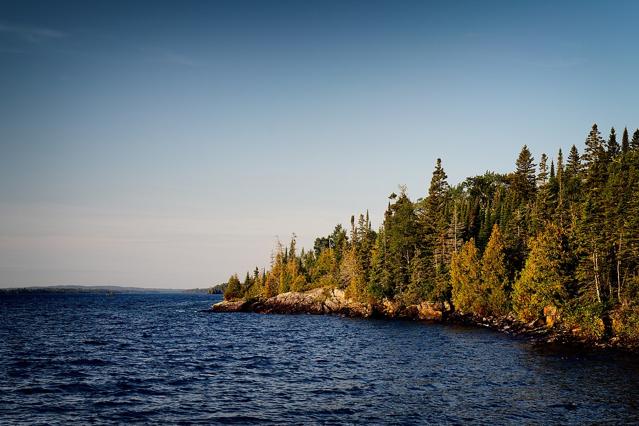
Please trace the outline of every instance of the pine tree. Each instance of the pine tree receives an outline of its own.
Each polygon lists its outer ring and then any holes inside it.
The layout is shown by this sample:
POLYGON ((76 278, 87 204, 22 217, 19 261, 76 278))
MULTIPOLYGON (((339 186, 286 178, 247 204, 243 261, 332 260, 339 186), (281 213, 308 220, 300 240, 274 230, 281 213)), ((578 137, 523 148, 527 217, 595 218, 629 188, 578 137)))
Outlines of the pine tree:
POLYGON ((514 174, 512 188, 516 196, 516 199, 526 202, 532 199, 535 193, 536 185, 536 179, 534 159, 531 153, 526 145, 524 144, 516 162, 516 170, 514 174))
POLYGON ((357 259, 356 251, 354 245, 352 247, 346 250, 342 258, 342 261, 340 265, 340 288, 346 289, 348 296, 357 299, 361 299, 365 296, 366 282, 363 270, 357 259))
POLYGON ((574 145, 572 145, 569 155, 566 170, 566 174, 571 177, 576 177, 580 175, 581 171, 581 161, 579 153, 577 147, 574 145))
POLYGON ((605 159, 605 151, 603 145, 603 140, 596 124, 594 123, 585 143, 586 147, 583 157, 582 157, 586 168, 590 170, 605 159))
POLYGON ((617 141, 616 137, 616 133, 614 127, 612 127, 610 133, 607 146, 607 151, 608 159, 612 160, 614 159, 619 155, 620 151, 620 147, 617 141))
POLYGON ((606 237, 606 233, 601 231, 601 226, 606 223, 606 187, 608 179, 608 157, 603 145, 603 141, 595 123, 586 140, 586 149, 583 157, 585 164, 581 210, 578 220, 579 233, 577 237, 582 255, 581 275, 593 283, 596 291, 597 302, 601 302, 604 296, 602 293, 605 287, 610 288, 607 259, 609 244, 606 237))
POLYGON ((408 285, 410 277, 410 263, 413 258, 418 245, 420 236, 419 227, 414 205, 406 194, 405 188, 402 188, 399 195, 387 212, 384 224, 385 234, 387 239, 386 266, 389 271, 389 276, 392 295, 400 295, 405 291, 408 285))
POLYGON ((547 183, 548 179, 548 167, 547 162, 548 158, 546 154, 542 153, 539 164, 539 173, 537 176, 537 186, 540 187, 544 186, 547 183))
POLYGON ((529 321, 534 320, 542 317, 544 308, 551 306, 557 308, 562 307, 566 300, 570 283, 569 257, 566 238, 557 226, 550 224, 545 230, 530 241, 530 252, 523 270, 514 284, 512 298, 515 311, 520 320, 529 321))
POLYGON ((455 308, 461 312, 470 313, 479 312, 483 311, 484 302, 483 300, 480 270, 479 253, 474 243, 473 238, 463 245, 459 253, 453 255, 450 272, 451 276, 452 294, 452 301, 455 308))
POLYGON ((492 231, 491 236, 481 261, 481 276, 483 292, 485 295, 485 310, 488 315, 503 315, 507 313, 509 309, 508 288, 508 273, 506 265, 505 247, 499 227, 496 223, 492 231))
POLYGON ((633 135, 631 143, 631 148, 634 150, 639 150, 639 129, 636 129, 633 135))
POLYGON ((570 218, 570 225, 573 229, 578 215, 578 210, 576 203, 581 199, 582 173, 581 157, 575 145, 572 145, 569 155, 565 171, 562 195, 562 202, 566 202, 562 211, 566 216, 570 218))
POLYGON ((450 225, 447 216, 447 210, 450 188, 447 181, 447 176, 442 166, 441 159, 438 158, 432 176, 427 197, 424 201, 421 211, 422 237, 419 243, 423 256, 433 256, 430 271, 430 279, 438 298, 445 298, 449 293, 449 267, 452 252, 454 248, 450 246, 448 236, 450 225))
POLYGON ((226 288, 225 287, 224 296, 225 300, 232 300, 240 298, 243 296, 242 287, 239 279, 236 273, 229 278, 226 288))
POLYGON ((386 265, 387 251, 387 243, 384 229, 382 227, 377 234, 377 236, 371 252, 371 266, 368 279, 368 293, 375 299, 380 300, 385 297, 392 297, 390 278, 389 275, 389 270, 386 265))

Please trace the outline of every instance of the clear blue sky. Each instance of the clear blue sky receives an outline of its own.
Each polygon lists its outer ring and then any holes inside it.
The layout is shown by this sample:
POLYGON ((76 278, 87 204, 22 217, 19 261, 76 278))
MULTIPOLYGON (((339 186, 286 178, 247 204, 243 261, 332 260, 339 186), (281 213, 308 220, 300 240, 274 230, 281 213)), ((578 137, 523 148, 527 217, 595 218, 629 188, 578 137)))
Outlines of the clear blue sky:
POLYGON ((509 172, 523 143, 537 156, 582 143, 593 121, 604 130, 639 127, 639 2, 588 1, 350 2, 270 1, 86 2, 0 1, 0 286, 59 284, 119 284, 155 287, 202 287, 225 280, 232 273, 267 265, 276 235, 286 241, 294 231, 308 248, 315 236, 329 233, 337 222, 348 223, 351 214, 369 209, 377 226, 390 193, 405 183, 412 198, 424 196, 436 157, 441 157, 451 184, 487 170, 509 172))

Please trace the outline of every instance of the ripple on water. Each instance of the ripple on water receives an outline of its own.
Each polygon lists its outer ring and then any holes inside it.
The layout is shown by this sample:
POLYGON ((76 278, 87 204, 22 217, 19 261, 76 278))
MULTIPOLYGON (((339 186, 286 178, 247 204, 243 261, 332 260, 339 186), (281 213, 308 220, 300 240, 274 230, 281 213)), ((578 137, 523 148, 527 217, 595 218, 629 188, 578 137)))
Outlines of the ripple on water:
POLYGON ((4 423, 149 423, 252 424, 275 423, 549 423, 639 423, 639 365, 635 359, 567 352, 557 348, 540 349, 488 330, 398 321, 344 319, 336 317, 239 314, 215 315, 206 311, 212 300, 211 296, 187 294, 103 295, 17 295, 0 298, 0 415, 4 423))

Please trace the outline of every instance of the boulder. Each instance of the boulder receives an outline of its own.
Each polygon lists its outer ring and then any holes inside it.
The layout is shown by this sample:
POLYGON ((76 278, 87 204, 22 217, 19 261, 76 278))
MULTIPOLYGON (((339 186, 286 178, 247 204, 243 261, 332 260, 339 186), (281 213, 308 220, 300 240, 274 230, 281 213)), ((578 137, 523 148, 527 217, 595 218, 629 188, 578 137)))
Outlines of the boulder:
POLYGON ((436 302, 423 302, 417 305, 418 319, 423 320, 429 320, 440 321, 444 318, 444 313, 446 310, 444 304, 436 302))
POLYGON ((230 301, 224 300, 220 302, 213 305, 211 309, 215 312, 241 312, 245 310, 249 307, 249 303, 245 300, 241 299, 242 300, 232 300, 230 301))

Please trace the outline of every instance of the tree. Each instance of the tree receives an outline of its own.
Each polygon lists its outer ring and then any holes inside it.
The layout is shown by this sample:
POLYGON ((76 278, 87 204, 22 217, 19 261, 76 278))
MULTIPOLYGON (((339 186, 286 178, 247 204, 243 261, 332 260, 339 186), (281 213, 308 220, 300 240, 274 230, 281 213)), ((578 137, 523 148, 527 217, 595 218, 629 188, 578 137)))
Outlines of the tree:
POLYGON ((505 248, 499 226, 495 224, 492 230, 491 236, 481 261, 481 276, 483 292, 485 295, 485 310, 488 315, 503 315, 507 313, 509 309, 508 290, 509 279, 506 265, 505 248))
POLYGON ((459 253, 453 255, 451 263, 451 269, 452 301, 455 308, 462 312, 470 313, 483 311, 483 307, 484 303, 482 295, 480 270, 479 253, 472 239, 463 245, 459 253))
POLYGON ((566 172, 569 176, 574 177, 578 176, 581 171, 581 162, 579 153, 577 147, 573 144, 570 150, 567 163, 566 172))
POLYGON ((547 183, 548 179, 548 167, 547 162, 548 158, 546 154, 544 153, 543 152, 540 158, 539 169, 539 173, 537 177, 537 186, 540 187, 544 186, 547 183))
POLYGON ((371 266, 368 279, 368 293, 374 298, 379 300, 385 297, 392 297, 393 294, 391 286, 391 282, 389 274, 389 269, 386 264, 387 254, 387 240, 385 232, 383 228, 377 233, 377 237, 371 252, 371 266))
POLYGON ((410 265, 410 273, 409 284, 403 298, 404 303, 409 304, 417 304, 424 300, 432 300, 438 296, 434 294, 433 282, 430 279, 428 264, 428 262, 418 248, 410 265))
POLYGON ((513 286, 513 304, 516 314, 521 320, 528 321, 534 320, 542 317, 544 308, 550 306, 557 308, 561 307, 567 299, 567 289, 570 284, 571 277, 569 265, 570 265, 566 237, 556 225, 550 223, 547 228, 530 241, 530 252, 525 264, 524 268, 513 286))
POLYGON ((450 188, 447 181, 447 176, 442 166, 442 160, 438 158, 432 175, 427 198, 421 203, 420 218, 422 237, 420 243, 422 256, 431 257, 431 266, 427 273, 437 294, 436 298, 446 298, 449 292, 449 279, 448 270, 454 243, 450 245, 449 232, 449 223, 447 219, 447 211, 450 188))
POLYGON ((516 170, 513 177, 512 189, 517 199, 521 202, 526 202, 532 199, 536 189, 536 177, 534 159, 531 153, 526 145, 524 145, 521 150, 516 163, 516 170))
POLYGON ((612 127, 610 133, 607 145, 607 151, 608 159, 612 160, 614 159, 619 155, 620 151, 620 147, 617 141, 616 137, 616 133, 614 127, 612 127))
POLYGON ((226 288, 224 292, 224 300, 232 300, 240 298, 243 296, 242 288, 237 274, 233 274, 229 279, 226 288))
POLYGON ((633 150, 639 150, 639 129, 636 129, 633 135, 631 143, 631 146, 633 150))
POLYGON ((587 169, 591 169, 601 162, 605 157, 605 151, 603 145, 603 140, 598 129, 597 124, 593 124, 592 128, 587 138, 585 143, 586 147, 583 157, 584 164, 587 169))
POLYGON ((349 296, 356 299, 361 299, 365 297, 366 287, 366 281, 363 269, 362 268, 358 261, 354 245, 344 253, 340 267, 340 287, 346 290, 349 296))

